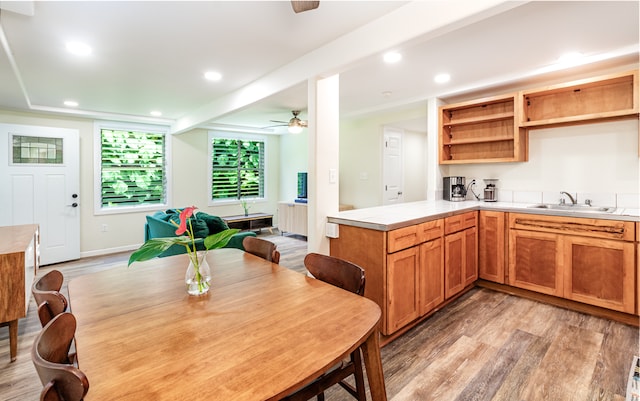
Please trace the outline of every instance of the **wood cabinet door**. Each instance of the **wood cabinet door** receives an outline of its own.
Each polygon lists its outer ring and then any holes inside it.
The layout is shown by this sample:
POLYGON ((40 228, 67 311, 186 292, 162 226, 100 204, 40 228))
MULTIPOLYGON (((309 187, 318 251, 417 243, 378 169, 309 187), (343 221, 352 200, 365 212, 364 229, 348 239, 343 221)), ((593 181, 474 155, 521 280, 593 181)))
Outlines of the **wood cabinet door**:
POLYGON ((509 285, 555 296, 563 296, 562 254, 561 236, 551 233, 531 232, 511 229, 510 233, 509 258, 509 285))
POLYGON ((465 229, 464 234, 464 250, 465 262, 463 267, 464 269, 464 287, 471 285, 478 279, 478 265, 477 261, 478 249, 477 231, 476 227, 465 229))
POLYGON ((634 243, 628 242, 568 236, 563 239, 564 257, 564 297, 573 300, 628 313, 635 313, 635 266, 634 243))
POLYGON ((443 240, 439 238, 432 241, 420 245, 420 268, 419 272, 420 282, 419 286, 420 290, 420 306, 419 311, 421 316, 429 312, 444 301, 444 252, 442 244, 443 240))
POLYGON ((445 298, 447 299, 463 290, 465 286, 465 282, 464 265, 466 261, 465 252, 465 232, 461 231, 453 234, 445 235, 444 240, 445 268, 445 298))
POLYGON ((418 246, 387 255, 387 311, 386 334, 389 334, 404 326, 419 317, 419 294, 418 290, 419 282, 419 251, 420 247, 418 246))
POLYGON ((479 277, 483 279, 503 284, 505 283, 505 213, 492 211, 480 210, 479 235, 478 259, 479 267, 479 277))

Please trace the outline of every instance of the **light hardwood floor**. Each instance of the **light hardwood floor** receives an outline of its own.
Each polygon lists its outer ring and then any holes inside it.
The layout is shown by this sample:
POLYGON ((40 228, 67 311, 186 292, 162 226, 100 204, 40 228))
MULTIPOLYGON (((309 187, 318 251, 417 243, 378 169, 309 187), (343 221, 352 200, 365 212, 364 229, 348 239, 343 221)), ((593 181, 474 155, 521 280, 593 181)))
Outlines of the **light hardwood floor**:
MULTIPOLYGON (((578 313, 486 289, 475 288, 381 350, 388 398, 393 401, 441 400, 446 401, 477 400, 510 401, 522 400, 575 401, 624 401, 627 377, 633 356, 639 354, 638 328, 578 313)), ((30 359, 30 350, 35 335, 40 329, 32 299, 28 316, 20 321, 18 360, 9 364, 8 328, 0 327, 0 400, 25 401, 38 399, 41 386, 30 359)), ((62 271, 65 276, 65 295, 67 282, 77 276, 110 268, 127 260, 128 252, 80 260, 43 268, 39 275, 54 267, 62 271)), ((304 273, 303 259, 306 252, 306 243, 297 237, 270 235, 265 231, 262 236, 276 243, 281 253, 281 265, 304 273)), ((338 385, 326 393, 326 401, 339 401, 352 399, 338 385)))

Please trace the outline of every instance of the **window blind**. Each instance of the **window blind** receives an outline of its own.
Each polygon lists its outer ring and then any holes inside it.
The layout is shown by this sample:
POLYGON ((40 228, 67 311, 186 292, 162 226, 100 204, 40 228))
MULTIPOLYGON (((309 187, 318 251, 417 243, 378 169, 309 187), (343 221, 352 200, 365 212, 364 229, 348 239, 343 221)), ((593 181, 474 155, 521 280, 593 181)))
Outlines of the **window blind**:
POLYGON ((212 200, 227 200, 245 198, 259 198, 264 197, 264 171, 265 145, 263 141, 235 139, 214 138, 212 142, 212 200))
POLYGON ((102 207, 135 206, 141 204, 157 204, 165 203, 166 187, 165 152, 165 139, 164 134, 121 130, 101 129, 101 179, 102 207))

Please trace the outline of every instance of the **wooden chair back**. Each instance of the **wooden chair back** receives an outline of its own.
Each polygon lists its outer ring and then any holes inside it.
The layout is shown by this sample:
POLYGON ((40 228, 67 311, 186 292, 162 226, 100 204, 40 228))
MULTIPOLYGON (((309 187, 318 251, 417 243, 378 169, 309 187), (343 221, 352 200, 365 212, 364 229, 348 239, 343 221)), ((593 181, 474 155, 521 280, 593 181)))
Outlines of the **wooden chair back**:
MULTIPOLYGON (((364 376, 360 347, 351 353, 348 361, 343 361, 337 366, 325 373, 317 379, 301 389, 286 397, 281 401, 305 401, 316 395, 318 401, 324 401, 324 391, 337 383, 344 388, 351 396, 360 401, 366 401, 366 396, 364 382, 364 376), (354 376, 355 386, 344 380, 352 375, 354 376)), ((363 295, 365 286, 365 272, 360 266, 344 260, 333 257, 315 253, 308 253, 304 260, 305 267, 315 278, 359 295, 363 295)))
POLYGON ((270 262, 279 263, 280 257, 280 253, 276 248, 277 246, 273 243, 269 241, 259 238, 255 237, 245 237, 243 240, 243 246, 245 251, 262 258, 270 262))
POLYGON ((359 295, 364 295, 365 281, 365 272, 360 266, 342 259, 316 253, 310 253, 305 256, 304 263, 306 268, 315 278, 359 295))
POLYGON ((69 351, 76 331, 76 319, 71 313, 65 312, 54 317, 35 338, 31 351, 32 360, 43 386, 40 400, 52 400, 79 401, 83 399, 89 388, 87 376, 69 361, 69 351))
POLYGON ((57 270, 52 270, 35 281, 32 287, 32 292, 38 308, 38 316, 42 326, 43 327, 54 317, 63 312, 67 309, 68 303, 66 297, 60 292, 63 282, 63 276, 61 272, 57 270))

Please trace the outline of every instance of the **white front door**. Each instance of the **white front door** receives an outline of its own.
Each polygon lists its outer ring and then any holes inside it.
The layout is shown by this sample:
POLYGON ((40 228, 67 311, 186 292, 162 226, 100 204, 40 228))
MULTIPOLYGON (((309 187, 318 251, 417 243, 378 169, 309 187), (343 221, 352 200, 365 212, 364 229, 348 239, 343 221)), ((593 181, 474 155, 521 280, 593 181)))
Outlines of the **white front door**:
POLYGON ((27 224, 40 224, 40 264, 45 265, 80 258, 80 214, 79 183, 79 134, 77 130, 68 129, 20 125, 0 124, 0 186, 2 194, 0 198, 0 226, 27 224))
POLYGON ((404 202, 403 191, 403 172, 402 168, 403 164, 402 155, 402 138, 403 130, 389 127, 384 127, 383 140, 383 204, 386 205, 404 202))

